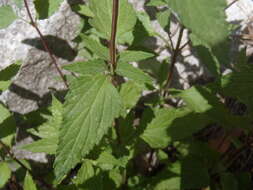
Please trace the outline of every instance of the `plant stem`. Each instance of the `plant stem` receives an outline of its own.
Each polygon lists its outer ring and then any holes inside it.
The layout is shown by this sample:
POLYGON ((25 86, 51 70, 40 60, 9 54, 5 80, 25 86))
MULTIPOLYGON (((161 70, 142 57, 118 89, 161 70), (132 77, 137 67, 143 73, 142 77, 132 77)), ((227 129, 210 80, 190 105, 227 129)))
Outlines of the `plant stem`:
POLYGON ((115 72, 117 65, 117 57, 116 42, 117 26, 118 19, 119 7, 119 0, 113 0, 112 18, 111 34, 110 45, 110 61, 113 74, 115 74, 115 72))
POLYGON ((39 35, 40 37, 40 39, 44 48, 48 53, 56 69, 63 81, 67 89, 69 87, 67 82, 64 76, 64 75, 61 70, 57 63, 57 62, 54 56, 53 55, 52 51, 51 51, 47 42, 42 33, 35 22, 33 18, 30 10, 29 7, 27 0, 24 0, 25 7, 29 18, 30 19, 30 23, 35 29, 39 35))
POLYGON ((184 27, 180 27, 182 28, 180 29, 178 38, 176 46, 173 52, 172 51, 172 55, 171 62, 170 71, 168 75, 167 80, 165 84, 165 88, 168 88, 170 85, 173 75, 176 61, 179 54, 182 48, 180 48, 183 35, 184 27))
POLYGON ((17 163, 24 169, 28 171, 33 178, 37 180, 44 186, 49 190, 55 190, 55 188, 52 188, 54 187, 43 180, 43 179, 37 176, 35 176, 32 174, 32 170, 26 167, 21 161, 16 158, 14 154, 13 154, 8 146, 0 140, 0 144, 5 152, 17 163))

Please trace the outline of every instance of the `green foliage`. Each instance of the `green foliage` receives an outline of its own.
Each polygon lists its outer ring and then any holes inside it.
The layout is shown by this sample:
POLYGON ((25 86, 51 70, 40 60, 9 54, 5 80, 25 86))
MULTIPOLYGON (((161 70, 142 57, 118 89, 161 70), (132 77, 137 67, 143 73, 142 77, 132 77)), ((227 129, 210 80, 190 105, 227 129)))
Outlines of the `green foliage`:
MULTIPOLYGON (((253 66, 247 63, 246 51, 235 52, 237 58, 232 68, 230 64, 229 51, 230 28, 225 16, 226 0, 149 0, 145 5, 149 7, 147 10, 137 11, 128 0, 119 0, 113 9, 113 0, 89 0, 82 3, 68 1, 73 11, 79 15, 82 23, 75 40, 78 60, 73 63, 62 65, 69 87, 64 91, 50 89, 53 97, 51 103, 36 111, 25 115, 14 113, 4 103, 0 102, 0 189, 23 185, 24 190, 49 189, 70 190, 105 190, 109 189, 154 190, 186 190, 193 189, 226 190, 251 189, 252 183, 251 152, 253 104, 252 84, 253 66), (177 31, 176 39, 179 35, 176 48, 167 37, 173 37, 171 26, 179 25, 179 31, 183 32, 183 38, 187 38, 189 49, 197 54, 197 58, 210 72, 214 80, 201 85, 194 83, 187 89, 178 88, 175 84, 180 78, 173 69, 175 62, 184 62, 182 53, 183 41, 177 31), (34 153, 45 153, 49 161, 45 165, 30 163, 15 156, 16 148, 34 153), (31 135, 35 141, 28 144, 16 146, 24 129, 26 135, 31 135), (161 61, 158 57, 165 49, 172 54, 169 59, 161 61), (228 103, 231 98, 239 105, 239 111, 228 103), (163 40, 164 47, 155 47, 155 40, 163 40), (224 75, 221 69, 233 68, 230 74, 224 75), (160 26, 164 33, 158 33, 155 26, 160 26), (155 14, 149 15, 149 9, 155 10, 155 14), (113 19, 117 26, 112 27, 113 19), (154 26, 153 20, 157 21, 154 26)), ((64 0, 33 0, 38 19, 45 19, 56 13, 64 0)), ((21 62, 17 62, 0 71, 0 94, 9 88, 13 78, 20 69, 21 62)), ((1 6, 0 13, 0 29, 8 27, 17 17, 10 6, 1 6)), ((23 0, 14 0, 15 7, 22 8, 23 0)))
POLYGON ((6 162, 1 162, 0 160, 0 172, 1 170, 0 175, 0 188, 3 188, 4 186, 7 182, 11 176, 11 170, 6 162))
POLYGON ((1 7, 0 8, 0 16, 2 19, 0 21, 0 29, 6 28, 7 27, 14 21, 18 18, 17 17, 13 10, 10 6, 3 6, 1 7))

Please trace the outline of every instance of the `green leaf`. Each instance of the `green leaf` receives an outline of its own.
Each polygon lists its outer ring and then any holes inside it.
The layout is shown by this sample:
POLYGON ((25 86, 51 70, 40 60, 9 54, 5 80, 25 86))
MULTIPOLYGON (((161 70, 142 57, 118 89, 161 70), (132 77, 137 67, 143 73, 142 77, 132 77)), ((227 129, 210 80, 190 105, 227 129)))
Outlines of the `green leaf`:
POLYGON ((208 173, 208 169, 205 166, 202 159, 191 155, 189 155, 184 158, 182 162, 182 167, 181 172, 182 178, 181 185, 181 189, 198 189, 208 187, 208 186, 210 182, 210 178, 208 173))
POLYGON ((128 63, 131 62, 137 62, 150 58, 154 56, 154 54, 142 51, 131 51, 127 50, 122 52, 121 52, 119 56, 121 57, 119 59, 118 62, 128 63))
POLYGON ((64 0, 34 0, 34 3, 37 14, 39 19, 45 19, 51 16, 58 10, 60 6, 63 1, 64 0))
POLYGON ((21 63, 22 62, 18 61, 14 64, 12 64, 4 69, 0 71, 0 81, 8 81, 13 77, 16 75, 20 68, 21 64, 21 63))
POLYGON ((142 139, 146 142, 153 148, 164 148, 168 145, 171 140, 171 138, 168 134, 167 131, 169 126, 172 122, 173 119, 177 117, 180 117, 182 113, 178 114, 178 111, 174 109, 172 111, 169 109, 165 108, 157 111, 157 113, 155 113, 155 117, 150 124, 148 124, 147 128, 146 128, 141 136, 142 139))
POLYGON ((170 24, 171 12, 169 10, 165 10, 165 11, 158 12, 157 15, 157 20, 162 28, 166 29, 169 28, 170 24))
POLYGON ((216 98, 215 92, 205 87, 199 86, 195 86, 191 88, 186 90, 185 90, 178 94, 178 96, 182 98, 190 109, 197 113, 204 113, 212 120, 219 123, 220 124, 224 127, 228 128, 232 128, 237 126, 244 126, 245 128, 249 127, 250 123, 250 122, 246 117, 236 116, 231 114, 224 104, 222 104, 219 100, 217 96, 216 98))
POLYGON ((148 75, 138 68, 131 65, 132 64, 124 63, 119 63, 117 67, 116 71, 118 74, 128 78, 138 83, 142 84, 146 83, 148 84, 152 84, 152 78, 148 75))
POLYGON ((82 15, 89 17, 94 17, 94 15, 90 8, 86 5, 82 4, 83 5, 78 4, 73 6, 72 5, 72 9, 76 12, 82 15))
POLYGON ((109 49, 102 45, 97 41, 85 35, 81 35, 82 43, 84 43, 85 47, 86 47, 91 51, 101 58, 101 59, 108 60, 109 60, 109 49))
POLYGON ((239 189, 238 184, 238 182, 234 175, 231 173, 223 173, 222 175, 221 173, 221 178, 222 190, 237 190, 239 189))
POLYGON ((34 182, 31 175, 30 176, 29 172, 27 172, 25 177, 24 184, 24 190, 37 190, 36 184, 34 182))
POLYGON ((55 171, 58 183, 60 182, 70 169, 74 167, 80 161, 83 156, 87 155, 94 146, 99 143, 102 138, 107 132, 109 128, 112 124, 114 119, 118 117, 122 108, 119 94, 115 88, 111 83, 109 77, 99 74, 92 77, 83 76, 75 80, 70 86, 70 91, 66 98, 66 101, 64 105, 63 124, 60 130, 60 137, 55 164, 55 171))
POLYGON ((24 149, 33 152, 43 152, 49 154, 55 154, 56 152, 58 141, 59 129, 62 123, 63 118, 62 115, 63 106, 54 96, 53 98, 52 105, 50 109, 53 115, 49 117, 47 122, 38 127, 38 132, 34 130, 30 130, 31 133, 43 139, 41 139, 26 145, 21 146, 20 149, 24 149))
POLYGON ((151 23, 151 21, 149 16, 146 12, 142 11, 144 12, 137 12, 137 16, 139 20, 140 20, 147 32, 148 32, 149 36, 155 36, 156 34, 156 33, 151 23))
POLYGON ((122 115, 125 115, 127 110, 130 109, 135 106, 141 96, 141 93, 143 89, 143 87, 142 87, 134 82, 135 81, 129 81, 123 84, 122 85, 120 91, 120 95, 122 99, 124 110, 124 114, 122 115))
POLYGON ((81 184, 85 183, 88 179, 92 178, 95 174, 94 167, 93 169, 92 161, 85 159, 83 163, 82 164, 81 168, 79 170, 75 179, 74 180, 75 184, 81 184))
POLYGON ((11 116, 11 115, 8 109, 6 108, 1 104, 0 105, 0 124, 9 117, 11 116))
POLYGON ((150 1, 145 5, 150 6, 167 6, 168 4, 167 0, 152 0, 150 1))
POLYGON ((154 190, 180 190, 180 184, 181 178, 179 177, 169 177, 171 178, 161 180, 158 184, 155 185, 154 190))
POLYGON ((63 66, 63 68, 69 71, 81 74, 82 75, 93 75, 99 73, 105 72, 107 70, 106 67, 105 62, 102 60, 98 59, 96 60, 92 60, 84 62, 78 62, 71 64, 63 66))
POLYGON ((206 43, 211 47, 219 46, 224 40, 226 40, 229 34, 228 25, 226 21, 226 17, 224 9, 226 8, 227 4, 225 0, 214 0, 210 1, 204 0, 169 0, 169 5, 172 10, 176 12, 184 26, 191 30, 193 34, 197 36, 198 38, 206 43))
POLYGON ((0 162, 0 188, 3 188, 6 183, 7 183, 11 176, 11 170, 8 165, 8 164, 4 162, 0 162))
POLYGON ((16 14, 15 14, 10 6, 4 6, 0 7, 0 18, 3 18, 1 19, 0 20, 0 29, 2 29, 7 27, 14 22, 17 18, 16 14))
MULTIPOLYGON (((90 8, 94 14, 94 18, 90 20, 90 24, 98 31, 108 40, 110 39, 111 35, 112 14, 112 5, 113 1, 109 0, 90 0, 90 8)), ((117 30, 117 41, 125 34, 128 32, 132 31, 135 25, 137 19, 136 18, 135 12, 131 4, 129 4, 127 0, 120 0, 119 3, 119 12, 117 30)))

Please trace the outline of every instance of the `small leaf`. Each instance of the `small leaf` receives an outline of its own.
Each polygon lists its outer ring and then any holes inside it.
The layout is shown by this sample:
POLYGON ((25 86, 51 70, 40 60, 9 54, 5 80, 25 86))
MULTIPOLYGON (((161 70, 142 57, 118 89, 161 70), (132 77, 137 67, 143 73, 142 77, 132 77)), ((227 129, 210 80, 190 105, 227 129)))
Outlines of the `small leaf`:
POLYGON ((82 164, 82 165, 78 172, 75 180, 73 181, 77 184, 81 184, 85 183, 88 179, 92 178, 95 174, 95 172, 91 161, 86 159, 82 164))
POLYGON ((167 6, 168 4, 167 0, 152 0, 150 1, 145 5, 150 6, 167 6))
POLYGON ((51 16, 58 10, 60 6, 63 1, 64 0, 34 0, 34 3, 37 14, 39 19, 45 19, 51 16))
POLYGON ((24 190, 37 190, 36 184, 34 182, 31 175, 30 176, 29 172, 27 172, 25 177, 24 184, 24 190))
POLYGON ((60 182, 70 169, 74 167, 80 161, 82 157, 89 153, 94 146, 99 143, 102 138, 107 132, 109 128, 113 123, 114 119, 119 116, 121 109, 121 99, 116 89, 110 82, 110 78, 99 74, 92 77, 83 76, 73 81, 73 82, 70 86, 70 91, 66 98, 66 101, 64 105, 63 124, 60 130, 60 135, 59 146, 58 146, 55 164, 55 171, 57 179, 56 181, 60 182))
POLYGON ((127 50, 122 52, 121 52, 119 56, 121 57, 119 59, 118 62, 130 63, 128 62, 137 62, 150 58, 154 56, 154 54, 142 51, 131 51, 127 50))
POLYGON ((85 35, 81 35, 81 37, 85 47, 86 47, 91 51, 101 58, 101 59, 108 60, 109 60, 109 52, 108 48, 105 47, 95 40, 85 35))
POLYGON ((63 66, 63 68, 69 71, 81 74, 82 75, 93 75, 99 73, 105 72, 107 70, 105 64, 106 63, 102 60, 98 59, 96 60, 92 60, 84 62, 78 62, 71 64, 63 66))
POLYGON ((135 67, 130 64, 126 63, 119 63, 117 68, 116 71, 119 74, 132 80, 133 80, 138 83, 142 84, 146 83, 148 84, 152 84, 152 78, 148 75, 138 68, 135 67))
POLYGON ((22 62, 18 61, 14 64, 12 64, 4 69, 0 71, 0 81, 8 81, 13 77, 16 75, 20 68, 21 64, 21 63, 22 62))
POLYGON ((157 15, 157 20, 162 28, 166 29, 169 28, 170 24, 170 22, 171 12, 168 10, 164 10, 166 11, 158 12, 157 15))
POLYGON ((8 109, 6 108, 1 104, 0 105, 0 124, 9 117, 11 116, 11 115, 8 109))
POLYGON ((6 183, 7 183, 11 176, 11 170, 8 165, 8 164, 4 162, 0 162, 0 188, 3 188, 6 183))
POLYGON ((83 5, 78 4, 73 6, 72 5, 72 9, 76 12, 82 15, 89 17, 94 17, 94 15, 90 8, 89 7, 89 6, 82 4, 83 5))
POLYGON ((14 22, 17 18, 16 14, 15 14, 10 6, 4 6, 0 7, 0 29, 6 28, 7 27, 14 22))
POLYGON ((129 81, 125 83, 121 86, 120 92, 120 96, 121 96, 124 107, 124 112, 128 109, 130 109, 135 106, 141 95, 141 93, 143 89, 143 87, 142 87, 134 82, 135 81, 129 81))
POLYGON ((140 20, 147 32, 148 32, 149 36, 155 36, 156 34, 156 32, 153 27, 151 23, 151 21, 149 16, 146 12, 142 11, 144 12, 137 12, 137 16, 139 20, 140 20))

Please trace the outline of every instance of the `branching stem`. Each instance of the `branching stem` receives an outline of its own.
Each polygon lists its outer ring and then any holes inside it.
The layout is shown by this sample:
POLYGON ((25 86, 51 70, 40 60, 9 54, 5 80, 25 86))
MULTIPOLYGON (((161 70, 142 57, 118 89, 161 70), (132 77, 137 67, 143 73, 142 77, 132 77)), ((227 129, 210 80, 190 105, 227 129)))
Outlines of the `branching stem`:
POLYGON ((47 42, 42 33, 35 22, 33 18, 30 10, 29 7, 27 0, 24 0, 25 7, 29 18, 30 19, 30 23, 35 29, 39 35, 41 41, 44 48, 48 53, 52 61, 52 62, 60 76, 66 87, 67 88, 69 87, 67 82, 64 76, 64 75, 61 70, 57 63, 57 62, 54 56, 53 55, 52 51, 51 51, 47 42))

